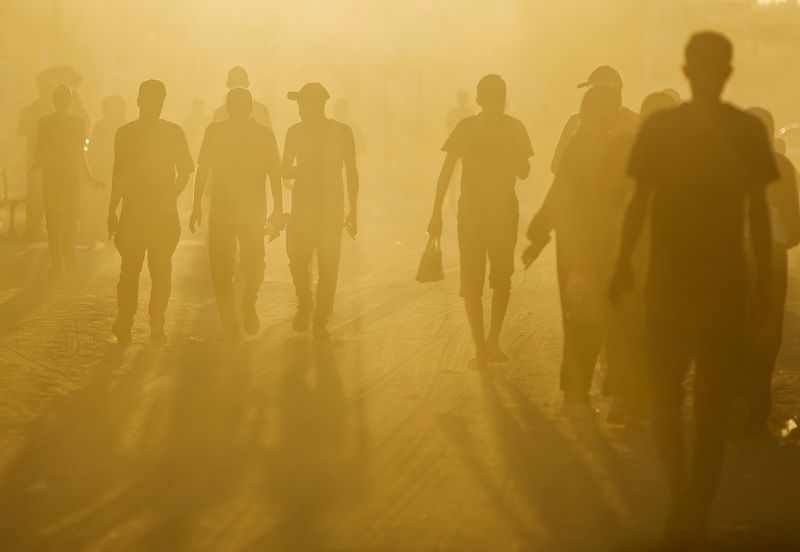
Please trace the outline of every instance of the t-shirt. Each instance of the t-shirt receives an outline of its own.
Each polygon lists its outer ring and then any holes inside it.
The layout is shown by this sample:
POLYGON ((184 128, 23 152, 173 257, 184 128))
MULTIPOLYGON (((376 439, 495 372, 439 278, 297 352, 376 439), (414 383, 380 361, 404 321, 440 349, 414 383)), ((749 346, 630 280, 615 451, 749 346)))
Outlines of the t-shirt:
POLYGON ((698 303, 706 300, 741 297, 746 287, 744 236, 747 194, 758 186, 764 186, 777 178, 778 173, 764 126, 755 118, 730 105, 721 103, 710 107, 690 103, 652 115, 646 120, 635 141, 629 161, 628 173, 637 179, 637 186, 653 186, 650 262, 647 291, 651 300, 698 303))
POLYGON ((79 180, 86 131, 84 119, 78 115, 54 113, 43 117, 39 120, 38 129, 38 140, 36 152, 36 158, 41 164, 44 181, 56 179, 74 181, 79 180))
MULTIPOLYGON (((268 127, 272 127, 270 116, 267 107, 263 103, 253 100, 253 108, 251 114, 252 119, 261 124, 268 127)), ((220 122, 229 119, 227 105, 223 104, 214 111, 212 118, 212 122, 220 122)))
POLYGON ((446 152, 457 155, 462 161, 461 194, 459 204, 459 216, 498 214, 498 209, 505 213, 509 209, 517 210, 515 188, 519 165, 534 154, 527 131, 521 121, 505 114, 494 115, 480 114, 461 119, 441 149, 446 152))
POLYGON ((339 216, 344 210, 344 188, 342 175, 345 159, 355 155, 354 135, 348 125, 329 119, 316 122, 300 122, 290 127, 287 132, 284 153, 284 166, 291 165, 296 158, 297 173, 292 192, 292 214, 296 216, 310 215, 339 216))
POLYGON ((207 127, 198 158, 198 165, 211 167, 214 183, 211 193, 211 207, 210 218, 229 222, 259 225, 265 224, 267 211, 266 196, 266 178, 269 173, 280 175, 280 158, 275 137, 269 128, 251 119, 241 123, 228 120, 211 124, 207 127))
POLYGON ((160 119, 154 121, 138 119, 120 127, 115 137, 115 154, 113 174, 113 186, 122 186, 122 212, 120 224, 124 225, 126 221, 134 221, 138 224, 168 223, 173 226, 178 224, 175 187, 176 173, 190 173, 195 169, 183 130, 176 124, 160 119))

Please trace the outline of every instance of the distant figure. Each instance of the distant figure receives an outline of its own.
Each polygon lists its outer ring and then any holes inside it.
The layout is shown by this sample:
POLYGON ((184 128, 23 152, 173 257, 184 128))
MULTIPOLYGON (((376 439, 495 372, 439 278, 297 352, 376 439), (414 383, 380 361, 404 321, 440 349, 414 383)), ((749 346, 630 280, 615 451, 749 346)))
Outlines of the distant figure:
POLYGON ((465 90, 459 90, 457 94, 457 105, 448 111, 445 122, 448 136, 462 120, 475 114, 474 111, 469 104, 469 93, 465 90))
MULTIPOLYGON (((605 347, 607 370, 603 385, 603 394, 614 398, 605 421, 614 424, 625 424, 628 428, 639 429, 647 415, 650 402, 650 388, 648 383, 647 344, 645 306, 642 285, 637 285, 612 305, 608 305, 606 317, 606 342, 605 347)), ((613 171, 618 172, 622 187, 615 187, 615 193, 606 194, 607 199, 614 204, 614 213, 611 222, 610 237, 613 244, 612 260, 616 258, 625 210, 634 192, 635 183, 627 174, 627 162, 634 135, 621 135, 617 142, 624 146, 624 152, 614 156, 614 164, 620 163, 613 171)), ((643 101, 640 110, 639 123, 643 124, 652 114, 678 106, 678 102, 665 92, 657 92, 648 95, 643 101)), ((638 276, 644 274, 646 270, 649 243, 647 230, 630 257, 633 273, 638 276)))
POLYGON ((164 331, 165 315, 171 288, 172 256, 179 240, 180 228, 176 202, 194 169, 193 161, 183 132, 179 126, 160 118, 167 90, 161 81, 147 80, 140 85, 138 97, 139 118, 121 127, 116 134, 111 200, 108 211, 108 231, 115 236, 115 244, 122 258, 120 278, 118 285, 118 314, 111 330, 122 345, 130 342, 133 319, 138 307, 139 275, 146 255, 152 282, 149 309, 151 334, 149 339, 154 343, 162 343, 166 338, 164 331), (122 212, 118 221, 116 210, 122 201, 122 212))
POLYGON ((499 75, 487 75, 480 80, 477 87, 477 103, 481 108, 481 112, 459 122, 443 146, 446 156, 439 175, 432 216, 428 226, 429 235, 440 238, 442 231, 442 207, 457 161, 461 160, 463 168, 458 213, 458 238, 460 254, 461 291, 476 349, 476 361, 480 367, 489 362, 502 362, 508 359, 498 342, 509 300, 518 227, 518 205, 515 187, 517 179, 526 179, 530 172, 529 158, 534 154, 527 131, 522 122, 505 114, 506 96, 506 83, 499 75), (487 259, 490 265, 489 281, 493 292, 489 336, 485 336, 482 301, 487 259))
POLYGON ((30 105, 24 107, 21 113, 18 125, 17 135, 26 139, 26 163, 27 175, 26 198, 26 226, 25 235, 28 240, 38 240, 41 236, 44 209, 42 197, 42 177, 39 171, 30 171, 35 162, 38 135, 37 135, 39 120, 44 116, 53 112, 52 94, 56 84, 41 75, 37 75, 36 81, 38 96, 30 105))
MULTIPOLYGON (((205 131, 212 119, 205 113, 205 103, 203 99, 199 98, 194 98, 191 103, 191 108, 190 113, 181 125, 187 137, 187 141, 193 155, 197 155, 199 151, 205 131)), ((227 120, 227 111, 225 116, 222 120, 227 120)))
POLYGON ((290 92, 287 97, 298 102, 300 122, 290 127, 287 132, 282 164, 283 178, 293 180, 291 213, 286 230, 287 250, 291 272, 299 302, 293 325, 296 331, 306 331, 311 316, 313 300, 310 284, 310 265, 313 253, 317 252, 319 281, 317 287, 313 327, 315 339, 328 339, 327 321, 332 312, 337 284, 343 223, 352 238, 357 234, 357 207, 359 184, 353 133, 348 125, 326 118, 325 105, 330 95, 320 83, 307 83, 297 92, 290 92), (344 216, 344 189, 342 175, 343 167, 346 173, 349 214, 344 216))
POLYGON ((680 104, 682 101, 681 95, 676 89, 672 88, 666 88, 661 92, 666 95, 676 104, 680 104))
POLYGON ((34 166, 42 169, 42 189, 49 249, 51 260, 51 276, 58 278, 64 270, 71 272, 75 267, 74 241, 78 218, 79 180, 82 173, 95 187, 102 188, 103 184, 93 177, 87 163, 84 152, 86 130, 83 118, 69 113, 72 99, 72 90, 63 84, 54 88, 52 101, 55 112, 40 119, 38 125, 38 139, 34 166))
MULTIPOLYGON (((600 66, 593 71, 585 82, 578 84, 578 88, 600 85, 617 89, 621 92, 624 85, 620 75, 612 66, 600 66)), ((577 131, 580 121, 580 113, 575 113, 566 122, 556 146, 551 164, 552 173, 557 174, 564 153, 569 142, 577 131)), ((635 131, 637 123, 637 114, 624 106, 619 111, 614 127, 614 131, 620 134, 630 134, 635 131)))
POLYGON ((251 335, 256 335, 260 329, 260 322, 255 307, 258 291, 264 277, 265 261, 265 225, 267 220, 266 179, 269 175, 274 206, 270 221, 274 234, 282 228, 283 211, 280 156, 275 138, 271 130, 250 118, 253 106, 252 96, 247 89, 235 88, 228 93, 227 108, 230 118, 224 121, 210 124, 206 130, 198 159, 198 169, 195 179, 194 205, 189 224, 190 231, 194 232, 202 220, 202 201, 209 172, 213 172, 214 184, 212 191, 209 224, 209 251, 212 279, 218 307, 224 328, 224 340, 239 340, 239 324, 236 314, 233 280, 236 261, 237 243, 240 257, 239 267, 244 279, 245 287, 241 303, 244 330, 251 335))
POLYGON ((732 46, 727 37, 710 31, 694 34, 686 46, 684 72, 691 84, 692 101, 651 116, 643 125, 634 143, 628 171, 638 182, 624 221, 620 255, 610 289, 612 301, 633 284, 631 257, 645 219, 648 204, 652 200, 650 255, 646 300, 652 391, 652 427, 673 499, 665 533, 666 546, 675 549, 703 540, 708 511, 717 487, 724 452, 729 406, 741 360, 745 321, 762 325, 770 298, 770 261, 771 243, 766 185, 780 177, 764 126, 755 118, 719 99, 731 72, 732 46), (687 457, 682 416, 683 384, 692 362, 696 371, 694 383, 695 439, 691 463, 687 457), (747 266, 745 250, 745 228, 748 224, 756 267, 752 311, 747 310, 747 266))
MULTIPOLYGON (((800 208, 798 204, 797 173, 791 161, 783 154, 775 151, 774 156, 780 178, 768 187, 767 192, 772 232, 770 302, 766 320, 762 327, 749 329, 746 342, 746 351, 742 384, 743 394, 750 405, 745 430, 754 435, 768 435, 768 421, 772 405, 771 382, 777 357, 781 347, 787 287, 788 258, 787 251, 800 243, 800 208)), ((774 136, 775 129, 774 120, 770 112, 761 108, 750 108, 747 112, 759 119, 766 128, 770 139, 774 136)))
MULTIPOLYGON (((237 88, 242 88, 249 89, 250 82, 247 71, 242 67, 237 66, 231 69, 228 74, 227 85, 228 91, 237 88)), ((254 100, 253 105, 252 117, 254 121, 267 127, 272 128, 270 117, 267 107, 263 104, 254 100)), ((213 122, 225 121, 228 117, 227 102, 214 111, 212 118, 213 122)))
POLYGON ((579 128, 568 144, 554 181, 541 207, 529 225, 527 235, 531 243, 522 257, 527 266, 536 259, 554 230, 556 235, 557 268, 562 311, 564 341, 560 388, 564 391, 566 413, 575 414, 588 412, 590 390, 595 367, 606 338, 606 293, 616 239, 612 234, 615 220, 620 218, 625 205, 624 164, 629 149, 630 137, 613 134, 621 104, 619 89, 596 84, 587 91, 581 104, 579 128))
MULTIPOLYGON (((87 158, 93 173, 104 182, 111 182, 114 162, 114 140, 117 130, 127 122, 125 101, 121 96, 116 95, 103 98, 102 105, 102 117, 95 125, 89 142, 87 158)), ((90 240, 95 241, 105 242, 107 238, 105 214, 110 196, 110 188, 86 194, 82 198, 83 209, 82 224, 82 231, 90 240)))

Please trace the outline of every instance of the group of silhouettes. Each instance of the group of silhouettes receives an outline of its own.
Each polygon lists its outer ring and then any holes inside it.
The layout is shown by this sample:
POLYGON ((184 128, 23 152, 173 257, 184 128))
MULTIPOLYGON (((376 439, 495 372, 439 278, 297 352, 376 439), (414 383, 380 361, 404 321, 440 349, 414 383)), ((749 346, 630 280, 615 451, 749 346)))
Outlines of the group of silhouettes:
MULTIPOLYGON (((794 169, 775 141, 772 117, 763 108, 744 111, 720 100, 732 68, 732 44, 723 34, 703 32, 693 35, 686 46, 684 71, 693 95, 685 104, 674 90, 653 93, 644 100, 639 115, 622 105, 622 78, 611 66, 598 67, 580 87, 587 88, 578 112, 566 122, 551 165, 555 177, 543 203, 528 226, 523 262, 527 267, 537 259, 554 234, 564 333, 561 385, 569 412, 587 412, 595 368, 604 350, 608 371, 602 391, 614 397, 607 421, 635 425, 649 417, 673 499, 665 535, 673 544, 703 539, 708 511, 719 479, 731 402, 739 394, 749 404, 748 430, 764 435, 771 409, 771 379, 781 340, 787 277, 787 250, 800 242, 800 210, 794 169), (694 402, 696 430, 691 461, 686 449, 681 411, 684 381, 691 365, 695 365, 694 402)), ((203 222, 203 202, 210 185, 208 236, 212 281, 226 340, 238 340, 241 326, 251 336, 260 332, 255 300, 264 276, 265 241, 285 230, 290 268, 298 300, 293 329, 303 332, 312 323, 315 338, 326 339, 336 291, 342 231, 356 235, 359 182, 352 128, 326 117, 327 89, 313 82, 287 96, 297 101, 301 121, 288 129, 282 157, 265 106, 253 101, 244 70, 236 67, 229 75, 227 101, 207 127, 199 150, 190 231, 203 222), (244 288, 238 310, 234 290, 237 257, 244 288), (314 252, 319 260, 316 297, 312 294, 310 268, 314 252), (291 213, 283 215, 283 183, 292 193, 291 213), (272 198, 272 214, 267 216, 267 178, 272 198)), ((499 342, 510 295, 519 219, 515 182, 529 176, 533 151, 524 123, 505 114, 506 86, 500 75, 486 75, 477 85, 478 114, 470 115, 465 98, 447 121, 453 130, 442 148, 446 155, 438 181, 428 232, 433 239, 441 236, 446 192, 461 162, 457 228, 460 259, 460 287, 480 367, 509 360, 499 342), (489 329, 485 330, 482 298, 488 262, 492 298, 489 329)), ((180 234, 177 200, 196 167, 181 127, 160 118, 166 94, 164 83, 149 79, 138 88, 139 117, 115 131, 107 227, 121 256, 117 315, 112 331, 121 344, 130 342, 141 268, 146 255, 152 282, 149 311, 152 341, 164 341, 164 317, 171 286, 171 262, 180 234)), ((43 201, 54 276, 73 267, 78 184, 81 174, 99 187, 84 158, 84 121, 70 112, 70 88, 58 85, 53 93, 54 113, 39 119, 36 159, 42 170, 43 201)))

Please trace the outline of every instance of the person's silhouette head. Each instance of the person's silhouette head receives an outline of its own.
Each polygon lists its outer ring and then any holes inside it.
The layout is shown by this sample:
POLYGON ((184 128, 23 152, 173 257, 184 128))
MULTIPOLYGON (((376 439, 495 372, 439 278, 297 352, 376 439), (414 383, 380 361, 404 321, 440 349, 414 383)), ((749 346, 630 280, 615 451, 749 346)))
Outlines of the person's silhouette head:
POLYGON ((599 85, 614 88, 621 90, 623 87, 623 81, 618 71, 614 68, 607 65, 597 67, 592 72, 587 79, 587 80, 577 85, 578 88, 585 88, 599 85))
POLYGON ((680 93, 676 89, 672 88, 666 88, 661 92, 667 95, 672 99, 673 99, 675 104, 681 103, 682 99, 680 93))
POLYGON ((607 131, 614 127, 622 105, 620 88, 618 88, 601 85, 594 85, 585 94, 580 106, 580 125, 590 128, 607 131))
POLYGON ((160 117, 166 95, 166 89, 164 83, 158 80, 151 79, 143 82, 140 86, 137 101, 140 113, 140 118, 151 119, 156 119, 160 117))
POLYGON ((640 108, 640 121, 643 122, 652 115, 657 112, 665 110, 676 106, 680 103, 666 91, 657 92, 649 94, 643 101, 640 108))
POLYGON ((123 98, 118 95, 104 97, 102 104, 102 114, 105 119, 114 120, 123 120, 125 117, 125 112, 126 106, 123 98))
POLYGON ((226 99, 226 106, 230 120, 239 122, 249 120, 253 107, 253 100, 250 91, 245 88, 233 88, 228 93, 226 99))
POLYGON ((72 91, 67 85, 58 85, 53 89, 52 102, 56 112, 61 113, 67 113, 69 110, 72 103, 72 91))
POLYGON ((774 117, 770 111, 764 108, 758 107, 751 107, 746 110, 746 112, 758 119, 764 125, 770 143, 774 143, 775 127, 774 117))
POLYGON ((469 102, 469 94, 467 90, 462 89, 457 92, 457 97, 458 105, 462 107, 466 107, 469 102))
POLYGON ((325 105, 330 96, 322 84, 315 82, 305 84, 299 91, 288 92, 287 97, 298 102, 298 110, 300 116, 303 121, 313 121, 325 118, 325 105))
POLYGON ((685 49, 685 62, 683 70, 690 83, 694 100, 702 100, 717 101, 721 95, 724 86, 732 71, 732 62, 733 47, 730 41, 722 34, 710 31, 703 31, 692 35, 685 49))
POLYGON ((249 88, 249 77, 247 72, 242 66, 235 66, 228 72, 227 85, 228 89, 241 88, 249 88))
POLYGON ((492 73, 481 78, 477 86, 477 95, 476 102, 481 108, 483 112, 490 113, 504 113, 506 102, 506 82, 498 75, 492 73))

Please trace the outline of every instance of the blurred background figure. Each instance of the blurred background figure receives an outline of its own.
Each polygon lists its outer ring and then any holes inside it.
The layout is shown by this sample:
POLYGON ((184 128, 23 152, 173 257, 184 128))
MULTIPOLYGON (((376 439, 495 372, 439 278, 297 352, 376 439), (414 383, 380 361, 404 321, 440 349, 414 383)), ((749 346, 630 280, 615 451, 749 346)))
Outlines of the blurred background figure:
MULTIPOLYGON (((577 88, 582 88, 594 86, 606 86, 618 90, 621 98, 623 83, 622 79, 618 71, 612 67, 607 65, 596 68, 589 76, 586 81, 578 84, 577 88)), ((551 163, 552 174, 557 174, 564 153, 569 142, 578 130, 580 119, 580 113, 575 113, 567 120, 557 143, 551 163)), ((622 134, 628 134, 634 132, 637 124, 637 114, 623 105, 616 116, 613 131, 622 134)))
MULTIPOLYGON (((228 91, 235 88, 242 88, 249 89, 250 85, 249 77, 247 71, 242 67, 238 66, 230 69, 226 83, 228 91)), ((268 109, 264 104, 254 99, 253 106, 252 118, 260 124, 272 128, 272 125, 268 109)), ((212 121, 216 122, 228 119, 227 103, 223 101, 223 104, 214 111, 212 121)))
MULTIPOLYGON (((779 179, 769 185, 767 192, 772 233, 770 302, 766 320, 760 328, 750 328, 747 335, 742 384, 742 392, 748 404, 748 410, 745 429, 749 434, 765 437, 769 435, 768 422, 772 405, 771 383, 777 357, 782 344, 784 316, 786 301, 788 270, 788 250, 800 243, 800 206, 798 202, 797 173, 791 161, 782 153, 774 151, 775 162, 778 169, 779 179)), ((772 114, 766 109, 754 107, 746 110, 762 122, 774 147, 775 124, 772 114)))
MULTIPOLYGON (((102 117, 98 120, 93 129, 89 140, 87 157, 92 173, 104 183, 111 183, 114 158, 114 140, 118 129, 127 122, 126 117, 126 106, 123 98, 118 95, 103 97, 102 104, 102 117)), ((93 245, 98 242, 108 242, 108 236, 105 216, 110 196, 110 185, 102 189, 88 189, 81 195, 81 232, 83 240, 93 245)))

